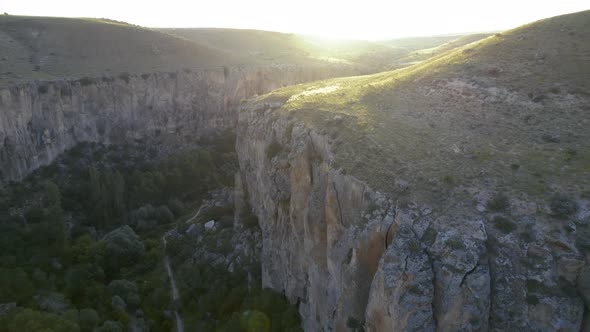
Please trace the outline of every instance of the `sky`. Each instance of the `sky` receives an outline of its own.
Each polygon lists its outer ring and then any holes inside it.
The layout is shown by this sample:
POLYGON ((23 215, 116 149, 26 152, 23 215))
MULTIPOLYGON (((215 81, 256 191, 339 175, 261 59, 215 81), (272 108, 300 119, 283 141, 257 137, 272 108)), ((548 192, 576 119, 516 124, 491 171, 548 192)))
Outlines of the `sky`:
POLYGON ((15 15, 82 17, 109 18, 149 27, 215 27, 257 29, 308 34, 341 39, 363 39, 374 40, 415 36, 505 30, 543 18, 590 9, 590 2, 578 0, 446 0, 435 1, 419 0, 354 0, 242 0, 106 0, 94 1, 72 0, 5 0, 0 3, 0 11, 15 15))

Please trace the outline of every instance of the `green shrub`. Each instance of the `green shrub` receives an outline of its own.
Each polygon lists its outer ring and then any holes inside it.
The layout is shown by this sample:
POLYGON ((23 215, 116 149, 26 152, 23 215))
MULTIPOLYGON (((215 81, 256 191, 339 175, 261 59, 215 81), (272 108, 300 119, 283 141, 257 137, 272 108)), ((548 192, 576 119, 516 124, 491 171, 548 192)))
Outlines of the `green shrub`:
POLYGON ((509 206, 509 201, 507 196, 503 194, 499 193, 495 195, 487 202, 487 208, 492 211, 498 212, 505 211, 509 206))
POLYGON ((123 72, 121 73, 120 73, 118 77, 123 80, 127 83, 131 82, 130 81, 130 74, 127 72, 123 72))
POLYGON ((84 77, 79 80, 79 81, 82 86, 88 86, 95 83, 95 79, 90 77, 84 77))
POLYGON ((267 147, 266 152, 268 159, 271 159, 278 155, 282 150, 282 146, 276 140, 272 142, 271 142, 269 146, 267 147))
POLYGON ((562 194, 557 194, 552 196, 550 200, 550 206, 553 216, 560 219, 565 219, 575 214, 578 210, 578 204, 570 197, 566 195, 562 194))
POLYGON ((516 229, 516 224, 510 220, 502 216, 497 216, 493 218, 493 223, 495 227, 503 233, 506 234, 510 233, 516 229))
POLYGON ((454 237, 452 238, 447 240, 446 243, 449 247, 456 250, 465 248, 465 246, 462 239, 459 237, 454 237))
POLYGON ((48 91, 48 86, 46 85, 42 85, 38 86, 38 93, 41 94, 46 94, 48 91))
POLYGON ((565 149, 563 153, 564 153, 564 158, 566 162, 569 162, 574 159, 575 156, 576 158, 577 152, 576 150, 571 148, 566 148, 568 149, 565 149))

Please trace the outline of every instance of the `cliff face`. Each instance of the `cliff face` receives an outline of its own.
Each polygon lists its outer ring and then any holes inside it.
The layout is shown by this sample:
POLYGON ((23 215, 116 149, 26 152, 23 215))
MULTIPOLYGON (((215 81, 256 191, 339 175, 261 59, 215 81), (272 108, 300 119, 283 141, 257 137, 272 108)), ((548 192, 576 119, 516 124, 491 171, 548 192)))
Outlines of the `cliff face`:
POLYGON ((531 331, 579 330, 587 319, 588 291, 586 235, 589 215, 588 202, 581 202, 576 214, 562 221, 549 217, 547 207, 525 197, 509 197, 505 211, 491 211, 485 207, 492 194, 484 188, 460 188, 457 200, 450 206, 431 206, 417 202, 405 202, 376 191, 355 178, 335 169, 329 138, 317 133, 292 116, 277 114, 278 104, 253 102, 245 105, 239 115, 237 145, 240 167, 240 178, 246 198, 259 218, 263 236, 261 260, 264 286, 283 292, 294 303, 298 303, 305 331, 345 331, 355 323, 364 324, 368 331, 409 331, 506 330, 521 329, 531 331))
POLYGON ((35 169, 50 162, 63 151, 85 141, 112 143, 134 140, 159 139, 188 140, 212 131, 234 128, 236 120, 236 109, 242 99, 287 85, 352 73, 351 68, 332 66, 268 66, 262 67, 209 69, 200 71, 133 75, 126 75, 110 78, 33 82, 0 90, 0 181, 20 179, 35 169))

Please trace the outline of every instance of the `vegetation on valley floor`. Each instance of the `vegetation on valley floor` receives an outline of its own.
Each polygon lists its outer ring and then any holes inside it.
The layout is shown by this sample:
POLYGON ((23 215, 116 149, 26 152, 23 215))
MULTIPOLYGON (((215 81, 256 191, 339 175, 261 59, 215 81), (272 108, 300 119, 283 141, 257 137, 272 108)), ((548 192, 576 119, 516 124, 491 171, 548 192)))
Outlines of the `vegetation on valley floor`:
MULTIPOLYGON (((171 303, 169 284, 162 264, 163 250, 160 237, 204 198, 209 190, 231 184, 236 167, 233 135, 213 140, 202 147, 171 153, 146 144, 124 146, 84 143, 71 150, 50 165, 37 171, 21 182, 4 185, 0 191, 0 331, 126 331, 133 325, 154 331, 170 331, 175 325, 169 312, 174 306, 190 317, 189 326, 202 326, 207 330, 246 331, 263 319, 270 332, 300 327, 298 313, 282 296, 260 287, 259 264, 252 262, 251 271, 259 271, 250 277, 253 287, 247 288, 248 280, 241 271, 230 272, 202 264, 193 264, 189 258, 195 248, 187 243, 173 255, 182 285, 181 303, 171 303)), ((218 211, 212 210, 207 216, 221 220, 224 214, 232 214, 233 210, 218 211)))

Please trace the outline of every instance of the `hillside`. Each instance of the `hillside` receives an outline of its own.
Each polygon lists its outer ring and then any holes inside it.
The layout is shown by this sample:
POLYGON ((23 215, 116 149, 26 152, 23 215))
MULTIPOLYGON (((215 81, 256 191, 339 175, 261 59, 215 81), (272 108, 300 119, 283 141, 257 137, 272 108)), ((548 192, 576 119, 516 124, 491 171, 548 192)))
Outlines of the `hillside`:
POLYGON ((358 60, 359 56, 377 52, 388 52, 392 58, 408 52, 375 42, 356 40, 332 40, 309 36, 294 34, 255 30, 201 28, 188 28, 186 29, 158 29, 160 31, 175 35, 224 52, 241 54, 255 62, 271 63, 296 62, 310 62, 325 61, 335 63, 355 63, 360 64, 358 60))
POLYGON ((446 182, 466 186, 493 178, 499 187, 507 187, 533 194, 558 190, 590 190, 590 179, 585 175, 590 169, 590 134, 584 127, 590 120, 589 106, 590 80, 590 46, 586 41, 590 34, 589 11, 545 20, 484 39, 417 65, 394 71, 367 76, 336 79, 281 89, 260 98, 261 102, 278 102, 282 105, 278 111, 302 119, 311 126, 332 134, 336 145, 343 144, 337 148, 336 161, 340 166, 379 188, 395 191, 394 182, 382 183, 383 176, 410 179, 414 186, 416 194, 423 195, 431 188, 444 188, 446 182))
POLYGON ((26 81, 37 80, 106 76, 116 76, 122 73, 144 73, 236 65, 251 65, 296 64, 303 65, 334 64, 355 65, 369 73, 392 68, 392 64, 399 59, 409 55, 414 48, 405 48, 406 45, 440 46, 447 38, 429 40, 425 43, 414 43, 411 38, 392 46, 376 42, 360 41, 329 41, 307 36, 264 31, 227 29, 151 29, 120 22, 103 19, 33 17, 2 15, 0 19, 0 87, 26 81))
MULTIPOLYGON (((403 57, 395 61, 395 69, 404 67, 422 62, 433 57, 466 45, 480 40, 490 36, 492 34, 481 33, 476 34, 472 34, 461 36, 455 36, 449 37, 450 41, 440 44, 436 44, 432 47, 428 47, 432 42, 439 41, 436 39, 432 40, 428 39, 424 40, 425 44, 422 44, 421 48, 415 50, 403 57), (427 44, 426 42, 431 42, 427 44)), ((406 39, 395 42, 403 45, 404 43, 410 41, 406 39)))
POLYGON ((237 62, 236 57, 195 43, 145 28, 107 20, 59 18, 29 17, 2 15, 0 19, 0 84, 4 84, 33 79, 49 79, 67 77, 117 75, 122 72, 139 73, 216 66, 237 62))
POLYGON ((387 41, 333 40, 311 36, 267 31, 230 29, 196 28, 184 29, 157 29, 163 32, 190 40, 213 49, 232 54, 238 54, 254 63, 283 63, 287 62, 304 63, 315 63, 320 62, 352 64, 364 67, 366 72, 373 72, 402 67, 417 61, 412 55, 419 52, 421 61, 430 57, 488 36, 484 34, 407 38, 387 41))

